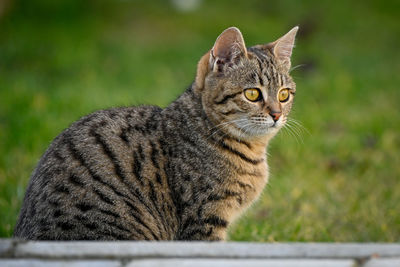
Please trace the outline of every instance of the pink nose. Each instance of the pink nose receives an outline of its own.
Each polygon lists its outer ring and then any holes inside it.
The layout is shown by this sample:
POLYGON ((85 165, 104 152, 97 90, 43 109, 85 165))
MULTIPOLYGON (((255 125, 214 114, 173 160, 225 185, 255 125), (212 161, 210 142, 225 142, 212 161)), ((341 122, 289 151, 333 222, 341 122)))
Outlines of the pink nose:
POLYGON ((269 112, 269 114, 273 119, 275 123, 278 119, 279 120, 280 117, 282 113, 279 111, 273 111, 273 110, 269 112))

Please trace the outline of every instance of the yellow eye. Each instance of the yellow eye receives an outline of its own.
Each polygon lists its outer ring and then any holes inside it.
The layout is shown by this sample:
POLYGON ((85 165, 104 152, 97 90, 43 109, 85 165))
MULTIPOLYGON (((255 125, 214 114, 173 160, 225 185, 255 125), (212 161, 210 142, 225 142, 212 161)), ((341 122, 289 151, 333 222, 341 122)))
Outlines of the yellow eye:
POLYGON ((280 102, 284 102, 288 101, 289 97, 289 89, 281 89, 278 94, 278 98, 280 102))
POLYGON ((260 99, 260 93, 259 89, 253 88, 249 89, 247 89, 244 91, 245 97, 249 100, 254 102, 255 101, 261 100, 260 99))

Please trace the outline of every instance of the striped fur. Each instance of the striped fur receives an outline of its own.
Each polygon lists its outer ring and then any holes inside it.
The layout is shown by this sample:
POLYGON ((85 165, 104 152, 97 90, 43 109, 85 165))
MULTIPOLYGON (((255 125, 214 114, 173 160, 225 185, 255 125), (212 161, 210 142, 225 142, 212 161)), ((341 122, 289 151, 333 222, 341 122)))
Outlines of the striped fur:
POLYGON ((292 105, 293 95, 287 103, 277 103, 276 96, 279 88, 288 87, 295 91, 295 85, 289 75, 287 65, 282 66, 270 45, 258 46, 247 49, 243 46, 239 52, 229 51, 233 47, 228 41, 237 36, 239 30, 230 28, 220 36, 213 49, 203 57, 199 64, 196 80, 179 98, 164 109, 153 106, 125 107, 98 111, 82 118, 56 137, 41 159, 30 180, 15 231, 15 237, 37 240, 224 240, 229 224, 258 197, 268 180, 268 169, 265 150, 269 141, 284 123, 292 105), (258 103, 250 103, 243 95, 244 88, 260 88, 265 99, 258 103), (274 106, 282 112, 281 122, 269 128, 264 125, 269 118, 268 112, 274 106), (215 49, 229 49, 223 54, 215 49), (231 34, 223 43, 224 34, 231 34), (217 58, 219 53, 227 58, 217 58))

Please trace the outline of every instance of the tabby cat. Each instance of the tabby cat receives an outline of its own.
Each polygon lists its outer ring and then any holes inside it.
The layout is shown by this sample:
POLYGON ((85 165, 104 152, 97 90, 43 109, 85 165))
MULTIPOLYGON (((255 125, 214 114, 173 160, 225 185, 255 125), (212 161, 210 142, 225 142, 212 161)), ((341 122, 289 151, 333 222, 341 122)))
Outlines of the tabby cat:
POLYGON ((211 50, 199 60, 195 81, 180 97, 164 109, 154 106, 146 106, 115 108, 95 112, 78 120, 56 137, 41 159, 31 177, 14 233, 15 237, 34 240, 225 240, 228 225, 237 217, 259 196, 268 180, 268 168, 266 160, 266 148, 269 141, 286 122, 295 95, 295 84, 289 75, 291 55, 298 26, 294 28, 285 35, 272 43, 246 48, 241 32, 234 26, 221 33, 211 50))

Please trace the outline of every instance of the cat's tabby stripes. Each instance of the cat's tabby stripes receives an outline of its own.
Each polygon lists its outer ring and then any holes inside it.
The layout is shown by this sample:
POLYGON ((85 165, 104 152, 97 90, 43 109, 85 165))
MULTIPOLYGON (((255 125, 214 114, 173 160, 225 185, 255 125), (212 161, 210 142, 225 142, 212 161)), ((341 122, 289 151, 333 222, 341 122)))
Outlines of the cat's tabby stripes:
POLYGON ((290 58, 297 27, 275 42, 246 49, 241 33, 235 28, 229 28, 219 36, 213 48, 203 56, 199 63, 195 82, 176 100, 164 109, 153 106, 146 106, 119 108, 98 111, 80 119, 56 137, 41 159, 31 178, 15 230, 15 236, 26 239, 59 240, 221 240, 226 238, 227 228, 234 219, 258 197, 267 181, 268 173, 265 150, 269 141, 285 123, 293 101, 293 95, 286 103, 278 103, 277 92, 282 88, 288 88, 293 94, 296 86, 289 75, 290 58), (244 96, 243 91, 248 88, 256 88, 262 96, 260 101, 252 102, 244 96))

